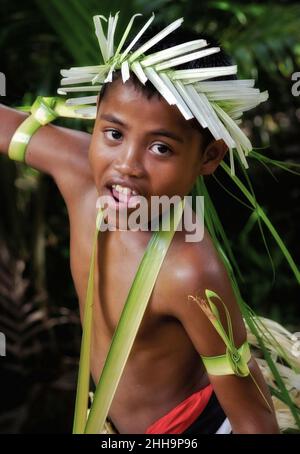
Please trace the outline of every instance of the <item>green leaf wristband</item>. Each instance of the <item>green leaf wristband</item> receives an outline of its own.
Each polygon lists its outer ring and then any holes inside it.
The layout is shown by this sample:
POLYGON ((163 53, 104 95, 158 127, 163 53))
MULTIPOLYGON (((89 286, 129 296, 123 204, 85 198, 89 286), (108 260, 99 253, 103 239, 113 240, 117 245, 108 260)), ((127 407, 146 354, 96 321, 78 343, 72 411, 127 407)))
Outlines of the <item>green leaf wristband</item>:
POLYGON ((39 128, 51 122, 59 116, 60 114, 54 110, 56 103, 56 98, 52 97, 45 97, 39 96, 33 104, 31 108, 31 115, 18 127, 13 136, 9 146, 8 155, 10 159, 23 162, 25 161, 26 149, 31 138, 39 128))
POLYGON ((93 118, 87 115, 77 112, 81 105, 67 105, 65 99, 54 97, 48 97, 38 96, 30 109, 31 114, 16 130, 11 140, 8 151, 8 155, 10 159, 23 162, 25 161, 26 149, 31 138, 40 127, 46 125, 59 117, 86 119, 92 120, 93 118))

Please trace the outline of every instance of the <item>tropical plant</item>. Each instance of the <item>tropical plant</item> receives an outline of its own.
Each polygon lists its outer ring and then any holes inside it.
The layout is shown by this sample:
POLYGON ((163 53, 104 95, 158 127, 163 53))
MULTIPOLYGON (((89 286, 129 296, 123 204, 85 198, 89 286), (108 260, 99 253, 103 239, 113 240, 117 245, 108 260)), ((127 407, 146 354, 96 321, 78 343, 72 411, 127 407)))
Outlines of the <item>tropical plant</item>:
POLYGON ((76 354, 76 336, 78 337, 80 323, 77 313, 65 307, 56 308, 46 305, 45 295, 37 294, 32 294, 28 279, 24 279, 25 261, 15 258, 6 246, 1 241, 0 246, 0 327, 6 338, 6 356, 1 359, 1 400, 0 433, 16 433, 24 431, 37 431, 39 426, 38 414, 33 412, 34 408, 39 410, 49 422, 49 429, 40 426, 41 431, 51 431, 52 418, 59 417, 64 414, 65 421, 61 421, 61 431, 65 431, 70 424, 71 410, 64 403, 68 402, 72 404, 74 397, 74 383, 77 365, 76 354), (52 395, 61 396, 61 402, 47 417, 48 398, 52 395))

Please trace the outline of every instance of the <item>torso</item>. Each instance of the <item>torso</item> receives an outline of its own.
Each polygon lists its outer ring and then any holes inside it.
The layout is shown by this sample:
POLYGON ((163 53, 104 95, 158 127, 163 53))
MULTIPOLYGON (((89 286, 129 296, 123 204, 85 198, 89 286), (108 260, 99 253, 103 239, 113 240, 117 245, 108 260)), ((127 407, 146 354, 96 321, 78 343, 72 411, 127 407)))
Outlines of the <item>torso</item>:
MULTIPOLYGON (((145 433, 148 426, 171 410, 182 401, 209 383, 200 358, 180 322, 170 314, 169 307, 165 302, 167 298, 165 280, 173 271, 175 261, 172 258, 172 243, 163 264, 134 344, 112 404, 109 414, 118 431, 123 434, 132 433, 145 433)), ((91 369, 94 382, 98 382, 111 340, 139 264, 152 233, 144 232, 131 232, 101 232, 98 239, 98 256, 96 264, 91 369)), ((71 269, 80 304, 80 312, 82 319, 88 278, 92 241, 95 229, 96 205, 97 194, 92 186, 81 203, 69 210, 71 238, 71 269)))

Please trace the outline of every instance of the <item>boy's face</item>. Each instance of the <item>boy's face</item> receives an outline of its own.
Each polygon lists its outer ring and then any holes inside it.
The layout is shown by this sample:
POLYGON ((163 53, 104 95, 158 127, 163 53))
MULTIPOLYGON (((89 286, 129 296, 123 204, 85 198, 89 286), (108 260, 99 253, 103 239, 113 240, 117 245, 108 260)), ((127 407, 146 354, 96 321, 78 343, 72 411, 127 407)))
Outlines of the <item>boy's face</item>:
MULTIPOLYGON (((123 206, 118 200, 118 195, 112 185, 117 184, 130 188, 140 195, 144 196, 150 204, 150 196, 160 196, 165 195, 169 197, 176 195, 183 197, 189 193, 198 175, 210 173, 214 170, 223 156, 225 151, 221 141, 215 142, 215 146, 209 146, 204 153, 204 138, 200 131, 192 127, 191 121, 186 121, 176 106, 171 106, 162 98, 155 96, 149 99, 129 81, 124 84, 118 79, 107 88, 104 96, 100 103, 89 152, 90 163, 95 183, 99 196, 107 195, 113 197, 112 201, 118 210, 123 206)), ((129 195, 123 195, 122 201, 129 195)))

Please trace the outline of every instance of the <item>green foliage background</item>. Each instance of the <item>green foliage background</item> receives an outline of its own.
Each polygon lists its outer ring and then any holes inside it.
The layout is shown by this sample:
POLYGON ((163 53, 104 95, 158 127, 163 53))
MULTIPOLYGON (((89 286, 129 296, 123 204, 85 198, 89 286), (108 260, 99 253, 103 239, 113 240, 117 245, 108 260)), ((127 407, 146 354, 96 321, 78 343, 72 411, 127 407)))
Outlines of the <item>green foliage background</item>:
MULTIPOLYGON (((295 1, 261 1, 257 2, 170 0, 99 1, 95 0, 36 0, 16 1, 0 0, 0 71, 6 74, 7 96, 0 101, 11 106, 30 104, 38 94, 54 96, 60 80, 59 69, 72 66, 95 64, 100 59, 91 16, 121 10, 119 31, 123 29, 133 13, 142 12, 147 18, 154 10, 157 22, 163 24, 184 15, 186 27, 216 36, 238 64, 240 78, 256 78, 258 88, 269 91, 271 100, 246 116, 244 125, 255 147, 263 147, 262 152, 275 159, 299 163, 299 144, 300 98, 292 96, 292 74, 300 69, 300 4, 295 1)), ((50 178, 22 165, 16 165, 0 155, 0 330, 7 336, 7 357, 0 358, 1 374, 0 400, 1 404, 0 432, 65 432, 71 430, 80 337, 80 331, 76 297, 69 270, 69 237, 67 212, 58 190, 50 178)), ((222 189, 212 177, 207 183, 242 271, 241 288, 246 301, 259 314, 276 319, 294 331, 300 331, 298 286, 281 253, 267 233, 266 238, 274 266, 274 273, 257 224, 253 222, 249 212, 222 189)), ((299 178, 278 169, 268 169, 252 160, 249 174, 259 201, 269 215, 295 259, 299 264, 299 178)), ((67 120, 57 122, 63 125, 90 131, 91 124, 67 120)), ((234 190, 220 170, 215 177, 230 190, 234 190)))

